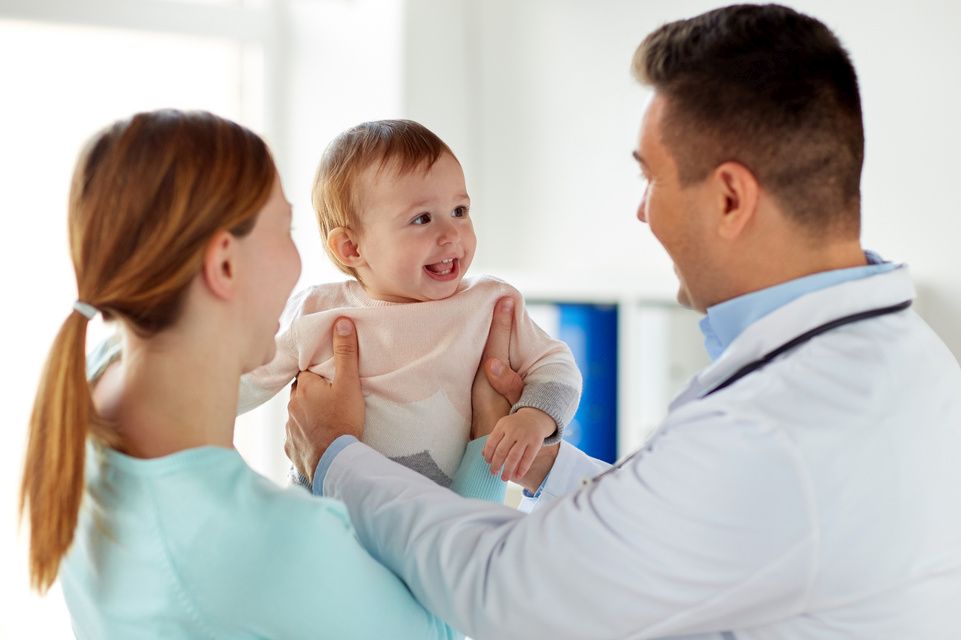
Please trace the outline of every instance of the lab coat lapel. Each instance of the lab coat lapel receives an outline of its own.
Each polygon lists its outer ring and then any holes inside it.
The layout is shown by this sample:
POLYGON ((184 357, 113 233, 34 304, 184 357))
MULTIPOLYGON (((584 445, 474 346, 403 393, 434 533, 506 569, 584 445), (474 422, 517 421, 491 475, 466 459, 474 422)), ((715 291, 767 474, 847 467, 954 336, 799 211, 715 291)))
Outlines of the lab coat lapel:
POLYGON ((894 270, 812 292, 793 301, 754 322, 735 339, 717 360, 696 375, 688 387, 671 404, 672 410, 695 399, 703 397, 748 363, 760 358, 809 330, 843 317, 869 310, 889 306, 915 298, 915 293, 907 266, 900 266, 894 270))

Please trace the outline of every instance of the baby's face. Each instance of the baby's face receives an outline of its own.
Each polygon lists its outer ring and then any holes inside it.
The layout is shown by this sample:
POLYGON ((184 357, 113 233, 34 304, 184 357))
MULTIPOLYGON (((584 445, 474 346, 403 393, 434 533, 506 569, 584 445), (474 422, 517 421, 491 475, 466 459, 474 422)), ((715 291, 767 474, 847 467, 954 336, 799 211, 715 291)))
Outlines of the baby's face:
POLYGON ((421 169, 400 175, 389 165, 380 171, 376 165, 367 169, 359 180, 361 196, 359 204, 361 224, 357 236, 357 250, 364 263, 356 269, 368 293, 374 299, 397 302, 437 300, 454 295, 472 260, 477 244, 469 212, 470 202, 462 169, 456 159, 445 152, 425 174, 421 169))

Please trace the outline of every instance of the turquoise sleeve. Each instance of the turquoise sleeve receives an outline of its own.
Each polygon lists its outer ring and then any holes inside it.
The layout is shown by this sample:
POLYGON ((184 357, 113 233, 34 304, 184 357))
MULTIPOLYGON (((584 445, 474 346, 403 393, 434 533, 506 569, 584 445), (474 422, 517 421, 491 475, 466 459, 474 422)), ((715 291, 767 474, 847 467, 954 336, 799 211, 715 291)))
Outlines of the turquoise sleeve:
POLYGON ((499 475, 491 474, 489 465, 481 455, 488 436, 469 441, 463 457, 452 482, 451 489, 463 497, 480 499, 492 502, 503 503, 506 491, 506 482, 502 481, 499 475))

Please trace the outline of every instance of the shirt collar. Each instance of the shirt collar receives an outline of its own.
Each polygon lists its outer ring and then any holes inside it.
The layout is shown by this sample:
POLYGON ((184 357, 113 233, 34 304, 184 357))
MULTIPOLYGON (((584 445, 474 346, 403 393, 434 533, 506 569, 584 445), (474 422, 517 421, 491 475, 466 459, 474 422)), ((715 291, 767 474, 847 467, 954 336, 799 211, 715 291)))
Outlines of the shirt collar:
POLYGON ((708 308, 705 316, 700 322, 700 328, 705 340, 705 347, 711 359, 716 360, 739 335, 751 324, 786 304, 804 295, 845 282, 864 278, 897 268, 897 264, 885 261, 877 254, 871 251, 864 251, 868 264, 864 266, 833 270, 809 275, 731 299, 708 308))

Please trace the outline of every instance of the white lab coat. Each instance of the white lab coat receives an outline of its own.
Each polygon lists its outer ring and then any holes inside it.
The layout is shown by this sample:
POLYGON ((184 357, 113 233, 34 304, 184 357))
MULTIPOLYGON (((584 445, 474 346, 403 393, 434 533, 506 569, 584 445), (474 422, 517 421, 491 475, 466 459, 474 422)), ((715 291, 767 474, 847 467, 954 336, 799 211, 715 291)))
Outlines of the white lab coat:
POLYGON ((712 396, 701 397, 742 366, 817 325, 861 311, 893 305, 914 296, 906 267, 807 294, 754 323, 672 403, 668 417, 645 447, 596 481, 588 480, 607 467, 564 443, 535 512, 527 515, 503 507, 466 500, 390 462, 360 443, 350 445, 335 459, 324 481, 325 494, 345 502, 364 546, 404 578, 424 605, 474 638, 577 639, 690 637, 753 639, 961 639, 961 368, 927 324, 910 310, 841 327, 816 338, 712 396))

